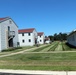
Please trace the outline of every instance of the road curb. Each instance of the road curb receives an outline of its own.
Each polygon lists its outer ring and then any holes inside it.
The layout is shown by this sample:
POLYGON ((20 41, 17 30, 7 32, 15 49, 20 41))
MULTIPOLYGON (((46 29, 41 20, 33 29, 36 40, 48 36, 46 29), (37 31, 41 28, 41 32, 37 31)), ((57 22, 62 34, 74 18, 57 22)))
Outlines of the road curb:
POLYGON ((76 71, 41 71, 29 70, 12 70, 0 69, 0 75, 76 75, 76 71))

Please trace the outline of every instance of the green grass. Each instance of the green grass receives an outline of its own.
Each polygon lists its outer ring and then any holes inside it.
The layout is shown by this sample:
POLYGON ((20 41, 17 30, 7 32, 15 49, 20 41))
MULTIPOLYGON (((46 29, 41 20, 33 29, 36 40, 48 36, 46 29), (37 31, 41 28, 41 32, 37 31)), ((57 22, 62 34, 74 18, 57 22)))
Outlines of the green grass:
POLYGON ((0 55, 3 55, 13 53, 21 51, 28 49, 35 48, 37 46, 25 46, 23 47, 13 48, 2 50, 4 51, 0 52, 0 55))
POLYGON ((43 47, 41 47, 32 51, 33 52, 38 52, 50 46, 51 45, 47 45, 43 47))
POLYGON ((76 70, 76 52, 72 52, 64 53, 66 52, 62 53, 34 53, 30 54, 32 53, 24 54, 26 53, 22 54, 18 54, 13 56, 8 57, 0 58, 0 68, 3 69, 1 68, 8 69, 22 69, 26 70, 24 69, 31 70, 76 70))
POLYGON ((11 48, 3 50, 1 51, 4 52, 15 51, 15 50, 22 49, 22 47, 14 47, 12 48, 11 48))
POLYGON ((76 49, 76 48, 71 48, 70 46, 66 45, 66 42, 62 42, 62 45, 63 51, 75 51, 76 49))
POLYGON ((51 71, 49 70, 58 71, 76 71, 76 67, 74 66, 71 67, 67 66, 50 66, 52 67, 48 66, 13 66, 15 65, 8 67, 10 66, 7 65, 5 66, 0 66, 1 69, 10 69, 10 68, 11 67, 11 69, 17 70, 46 70, 51 71))
POLYGON ((51 51, 55 51, 55 50, 59 43, 57 40, 55 43, 54 41, 54 45, 48 50, 48 52, 51 51))
MULTIPOLYGON (((53 42, 53 43, 48 45, 44 45, 44 46, 39 48, 39 47, 35 47, 37 48, 38 49, 28 51, 23 53, 10 56, 0 58, 0 69, 14 69, 29 70, 52 70, 56 71, 54 70, 61 71, 76 71, 76 54, 75 50, 74 52, 72 51, 76 49, 74 49, 69 47, 64 43, 66 42, 62 42, 56 41, 57 42, 53 42)), ((31 47, 23 47, 22 50, 18 50, 20 51, 32 48, 34 48, 35 46, 31 47)), ((12 52, 14 53, 19 51, 16 50, 15 51, 7 52, 1 52, 5 54, 9 53, 8 54, 12 52)))
POLYGON ((62 41, 61 43, 60 41, 56 49, 54 50, 59 51, 63 51, 62 45, 62 41))
POLYGON ((66 45, 66 42, 62 42, 62 45, 63 51, 71 51, 71 48, 70 47, 66 45))
POLYGON ((41 47, 32 51, 33 52, 45 52, 46 50, 46 53, 49 49, 50 48, 52 47, 52 49, 55 45, 56 44, 59 42, 54 42, 50 44, 45 45, 47 46, 41 47))

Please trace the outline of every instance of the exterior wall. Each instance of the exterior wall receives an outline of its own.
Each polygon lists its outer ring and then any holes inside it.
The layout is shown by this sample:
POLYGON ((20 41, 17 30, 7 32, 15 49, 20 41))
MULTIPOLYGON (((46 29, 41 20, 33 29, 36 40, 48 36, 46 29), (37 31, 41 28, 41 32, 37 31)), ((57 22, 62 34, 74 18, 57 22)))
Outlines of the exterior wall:
POLYGON ((32 34, 31 32, 29 37, 28 33, 24 33, 24 35, 23 37, 21 32, 19 35, 18 33, 19 39, 20 46, 32 46, 33 44, 33 32, 32 34), (31 39, 31 42, 29 42, 29 39, 31 39), (21 41, 24 40, 24 43, 21 41))
MULTIPOLYGON (((0 37, 0 53, 1 51, 1 35, 0 37)), ((1 23, 0 25, 0 36, 1 34, 1 23)))
POLYGON ((38 43, 40 44, 44 44, 44 34, 42 35, 40 36, 42 37, 38 36, 38 43))
POLYGON ((35 39, 38 39, 37 32, 35 29, 33 32, 33 43, 35 46, 35 39))
POLYGON ((13 39, 13 43, 14 47, 17 47, 18 37, 18 28, 15 24, 11 19, 9 19, 1 23, 1 50, 9 48, 8 47, 8 25, 10 27, 10 31, 15 31, 15 37, 13 39), (11 20, 11 24, 10 22, 11 20))
POLYGON ((32 33, 31 32, 29 37, 28 33, 24 33, 24 36, 22 36, 22 33, 18 34, 20 46, 31 46, 35 45, 35 37, 37 37, 37 32, 34 30, 32 33), (31 42, 29 42, 29 40, 30 38, 31 42), (24 40, 24 43, 21 41, 24 40))
POLYGON ((76 46, 76 33, 73 34, 68 36, 67 41, 68 43, 74 46, 76 46))
POLYGON ((52 41, 49 40, 46 40, 45 43, 48 44, 52 41))

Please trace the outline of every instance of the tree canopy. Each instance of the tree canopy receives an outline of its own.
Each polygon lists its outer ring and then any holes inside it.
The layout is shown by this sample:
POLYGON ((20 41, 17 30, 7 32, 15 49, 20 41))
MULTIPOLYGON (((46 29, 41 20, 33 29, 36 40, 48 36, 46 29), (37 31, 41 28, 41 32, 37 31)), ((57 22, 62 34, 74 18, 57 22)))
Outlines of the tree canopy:
POLYGON ((58 35, 56 32, 53 36, 51 35, 47 37, 49 37, 51 41, 60 41, 67 40, 67 34, 65 33, 61 33, 61 31, 58 35))

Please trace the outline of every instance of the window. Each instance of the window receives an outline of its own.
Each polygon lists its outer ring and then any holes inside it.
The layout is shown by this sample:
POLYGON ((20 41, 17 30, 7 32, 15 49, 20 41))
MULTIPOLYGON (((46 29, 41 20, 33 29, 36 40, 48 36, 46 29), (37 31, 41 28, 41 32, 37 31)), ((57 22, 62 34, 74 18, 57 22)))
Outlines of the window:
POLYGON ((29 42, 31 42, 31 39, 29 39, 29 42))
POLYGON ((27 34, 30 36, 30 33, 27 34))
POLYGON ((41 38, 41 35, 40 36, 41 38))
POLYGON ((12 21, 10 19, 9 23, 12 24, 12 21))
POLYGON ((72 41, 75 41, 74 36, 73 34, 72 39, 72 41))
POLYGON ((22 40, 23 44, 25 41, 26 40, 22 40))
POLYGON ((41 39, 40 42, 42 41, 41 39))
POLYGON ((18 45, 21 43, 17 42, 17 46, 18 45))
POLYGON ((22 33, 22 36, 24 36, 24 33, 22 33))
POLYGON ((10 31, 10 26, 8 26, 8 31, 10 31))

